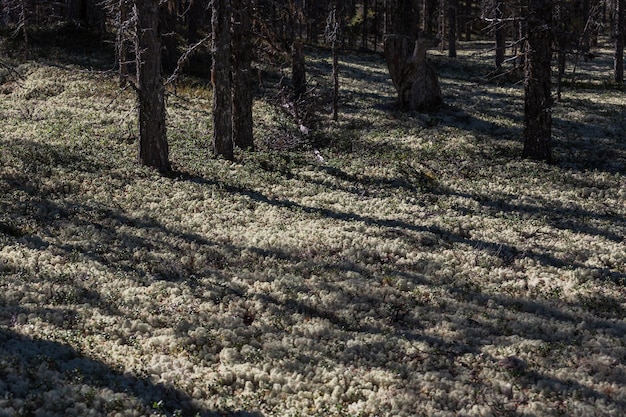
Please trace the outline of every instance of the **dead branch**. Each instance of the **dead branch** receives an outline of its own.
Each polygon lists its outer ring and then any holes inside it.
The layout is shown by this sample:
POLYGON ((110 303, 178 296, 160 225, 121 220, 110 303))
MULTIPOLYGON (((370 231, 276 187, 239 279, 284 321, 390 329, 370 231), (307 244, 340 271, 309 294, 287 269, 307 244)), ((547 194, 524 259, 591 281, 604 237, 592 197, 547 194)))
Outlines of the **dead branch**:
POLYGON ((179 58, 177 62, 177 66, 171 76, 165 81, 165 85, 168 85, 176 81, 178 77, 180 72, 185 64, 189 59, 194 52, 201 46, 211 39, 212 35, 211 34, 206 36, 202 39, 189 47, 187 49, 179 58))

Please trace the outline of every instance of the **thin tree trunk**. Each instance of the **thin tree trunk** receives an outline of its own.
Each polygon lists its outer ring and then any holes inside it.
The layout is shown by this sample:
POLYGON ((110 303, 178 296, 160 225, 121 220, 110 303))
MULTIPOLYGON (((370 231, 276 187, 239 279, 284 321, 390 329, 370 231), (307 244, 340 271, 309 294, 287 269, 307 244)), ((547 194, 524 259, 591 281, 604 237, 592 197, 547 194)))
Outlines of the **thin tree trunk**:
MULTIPOLYGON (((562 84, 563 78, 565 74, 566 62, 566 52, 562 49, 560 47, 557 53, 557 91, 556 93, 557 101, 560 102, 562 98, 562 84)), ((564 48, 566 46, 560 45, 564 48)))
POLYGON ((291 54, 292 62, 292 73, 293 97, 295 101, 302 99, 306 92, 306 74, 305 57, 302 43, 297 39, 293 41, 291 54))
POLYGON ((158 29, 159 13, 158 2, 150 0, 137 0, 135 4, 135 12, 137 20, 137 38, 135 43, 139 104, 139 164, 152 167, 162 172, 170 171, 170 166, 168 158, 168 145, 166 136, 165 115, 164 90, 161 74, 161 44, 158 29))
POLYGON ((417 2, 413 0, 398 0, 396 9, 393 13, 394 18, 392 24, 391 33, 408 37, 410 42, 415 42, 419 33, 419 11, 417 2))
POLYGON ((473 9, 471 0, 466 0, 466 4, 465 29, 465 39, 466 41, 470 41, 471 39, 472 25, 472 15, 473 9))
POLYGON ((362 37, 362 48, 363 50, 367 50, 368 40, 367 41, 368 32, 367 27, 368 23, 367 19, 368 19, 367 13, 368 15, 368 9, 369 5, 367 0, 363 0, 363 6, 362 37))
POLYGON ((458 0, 449 0, 448 21, 449 19, 448 28, 448 56, 451 58, 455 58, 457 55, 456 47, 457 27, 457 18, 458 0))
POLYGON ((233 23, 231 45, 232 43, 231 54, 233 67, 232 72, 233 79, 232 90, 232 111, 233 141, 235 146, 247 150, 254 150, 252 106, 253 102, 251 87, 251 46, 250 42, 251 32, 251 7, 250 0, 232 0, 233 6, 233 23))
POLYGON ((234 152, 232 126, 231 74, 230 51, 230 34, 231 4, 230 0, 213 0, 212 16, 213 60, 211 77, 213 89, 213 145, 215 154, 229 160, 234 160, 234 152))
POLYGON ((120 84, 124 83, 128 74, 128 47, 127 43, 128 39, 126 38, 127 34, 126 26, 128 23, 129 13, 127 0, 119 0, 118 5, 118 29, 116 46, 117 50, 119 67, 119 78, 120 84))
POLYGON ((506 25, 503 20, 504 16, 503 10, 504 6, 504 2, 498 2, 495 13, 495 19, 496 17, 495 26, 495 65, 497 70, 500 71, 505 58, 506 46, 506 25))
POLYGON ((446 0, 440 0, 438 10, 439 15, 438 18, 438 36, 441 40, 439 43, 439 48, 440 52, 444 52, 446 45, 446 25, 447 23, 445 13, 446 15, 446 0))
POLYGON ((339 93, 339 66, 337 45, 339 32, 339 22, 337 18, 337 6, 335 4, 328 16, 326 22, 325 35, 326 41, 331 44, 333 61, 332 68, 333 85, 332 108, 333 115, 332 117, 334 121, 338 121, 339 93))
POLYGON ((433 33, 433 17, 436 7, 436 0, 424 0, 423 5, 423 28, 424 32, 431 34, 433 33))
POLYGON ((30 0, 21 0, 20 9, 19 24, 22 29, 23 33, 24 47, 24 55, 27 60, 29 56, 29 49, 30 41, 28 31, 28 27, 30 23, 30 11, 33 9, 30 7, 30 0))
POLYGON ((178 15, 176 8, 176 3, 172 1, 159 1, 160 5, 160 26, 162 34, 162 63, 163 69, 166 73, 171 74, 176 69, 179 56, 178 45, 176 33, 176 27, 178 15))
POLYGON ((620 85, 624 83, 624 59, 625 33, 625 14, 626 0, 615 0, 616 13, 615 14, 615 34, 614 69, 614 79, 616 83, 620 85))
POLYGON ((551 129, 552 125, 551 112, 552 103, 551 90, 552 22, 552 2, 543 0, 528 0, 527 23, 527 55, 525 63, 525 136, 523 154, 526 158, 548 162, 552 162, 551 143, 551 129))

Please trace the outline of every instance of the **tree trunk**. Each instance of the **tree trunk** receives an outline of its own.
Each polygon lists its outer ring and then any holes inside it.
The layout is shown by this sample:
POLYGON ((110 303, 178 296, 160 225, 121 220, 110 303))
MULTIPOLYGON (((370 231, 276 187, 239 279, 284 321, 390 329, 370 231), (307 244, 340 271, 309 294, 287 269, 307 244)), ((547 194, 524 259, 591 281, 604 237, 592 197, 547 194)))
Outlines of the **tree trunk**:
POLYGON ((423 0, 423 31, 431 35, 434 31, 433 26, 434 15, 436 8, 437 0, 423 0))
POLYGON ((471 40, 472 26, 473 16, 472 18, 473 12, 472 1, 470 0, 466 0, 465 15, 464 24, 465 22, 465 38, 466 42, 471 40))
POLYGON ((438 8, 438 20, 437 18, 438 25, 437 36, 441 36, 441 41, 439 44, 439 52, 443 52, 445 48, 446 34, 446 26, 447 22, 445 14, 446 14, 446 0, 440 0, 438 8))
POLYGON ((562 44, 557 53, 557 73, 556 82, 557 80, 556 93, 557 101, 560 102, 562 97, 563 78, 565 74, 566 64, 566 53, 564 49, 566 47, 562 44))
POLYGON ((456 47, 457 27, 457 18, 458 0, 449 0, 448 21, 449 19, 448 28, 448 56, 451 58, 455 58, 457 55, 456 47))
POLYGON ((30 25, 30 15, 33 9, 31 2, 28 0, 20 0, 20 7, 19 26, 23 30, 24 52, 25 58, 28 59, 30 51, 30 42, 28 30, 28 26, 30 25))
POLYGON ((129 5, 127 0, 118 0, 118 14, 116 47, 119 66, 119 78, 120 84, 127 82, 126 78, 129 74, 128 65, 128 47, 127 30, 126 26, 129 20, 129 5))
POLYGON ((333 42, 332 46, 333 66, 332 64, 333 88, 332 106, 333 110, 333 120, 338 122, 339 100, 339 69, 338 52, 336 46, 336 42, 333 42))
POLYGON ((551 129, 552 125, 551 112, 552 101, 551 90, 552 22, 552 2, 543 0, 527 0, 527 43, 526 48, 527 54, 525 62, 525 134, 523 154, 526 158, 548 162, 552 162, 551 143, 551 129))
POLYGON ((398 93, 398 105, 402 110, 433 111, 443 103, 441 91, 436 73, 427 60, 425 51, 438 45, 438 39, 423 34, 413 45, 407 36, 393 35, 388 35, 385 41, 385 57, 393 83, 398 93))
POLYGON ((419 12, 417 2, 413 0, 398 0, 396 8, 392 12, 391 27, 388 33, 405 36, 409 38, 412 43, 417 39, 419 31, 419 12))
POLYGON ((495 11, 495 65, 497 70, 500 71, 505 58, 506 46, 506 25, 504 21, 504 11, 503 13, 504 3, 502 2, 498 2, 495 11))
POLYGON ((369 5, 367 0, 363 0, 363 5, 362 3, 363 9, 362 31, 362 48, 363 50, 367 50, 368 42, 367 38, 368 36, 368 18, 367 13, 368 15, 368 9, 369 5))
POLYGON ((299 39, 294 39, 292 46, 291 54, 292 64, 292 77, 293 95, 293 99, 297 101, 303 98, 306 92, 306 74, 305 57, 302 44, 299 39))
POLYGON ((213 60, 211 79, 213 88, 213 144, 215 154, 229 160, 234 160, 232 124, 231 75, 230 52, 230 34, 231 4, 230 0, 213 0, 212 16, 213 60))
POLYGON ((615 0, 615 29, 614 33, 615 39, 614 64, 614 79, 616 83, 620 85, 624 83, 624 59, 625 33, 625 14, 626 0, 615 0))
POLYGON ((253 102, 251 87, 251 51, 252 47, 250 42, 251 34, 251 7, 250 0, 232 0, 233 6, 233 23, 231 44, 232 70, 233 81, 232 88, 232 111, 233 141, 235 146, 247 150, 254 150, 252 106, 253 102))
POLYGON ((137 38, 135 43, 136 49, 135 53, 136 59, 139 105, 139 164, 152 167, 162 172, 170 171, 170 166, 168 158, 168 145, 166 136, 164 90, 161 74, 161 44, 158 29, 159 13, 158 2, 150 0, 136 0, 137 38))
POLYGON ((162 65, 163 69, 167 74, 171 74, 176 69, 179 56, 178 45, 176 31, 176 27, 178 15, 176 8, 176 2, 171 0, 167 1, 160 0, 160 26, 162 34, 162 65))

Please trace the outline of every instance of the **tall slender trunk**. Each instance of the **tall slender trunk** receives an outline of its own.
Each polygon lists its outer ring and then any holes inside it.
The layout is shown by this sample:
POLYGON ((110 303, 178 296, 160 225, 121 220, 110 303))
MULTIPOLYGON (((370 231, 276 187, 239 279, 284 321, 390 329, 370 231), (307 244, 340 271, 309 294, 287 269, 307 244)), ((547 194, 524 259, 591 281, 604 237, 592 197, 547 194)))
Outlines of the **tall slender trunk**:
POLYGON ((212 17, 213 57, 213 63, 211 77, 213 89, 213 145, 215 154, 229 160, 234 160, 234 152, 232 126, 231 75, 230 46, 230 34, 231 4, 230 0, 213 0, 212 17))
POLYGON ((118 23, 116 45, 118 57, 120 83, 124 83, 128 74, 128 39, 126 38, 127 34, 126 26, 129 20, 129 15, 128 0, 119 0, 118 5, 118 23))
POLYGON ((466 0, 465 17, 465 40, 467 41, 471 41, 472 23, 473 5, 471 0, 466 0))
POLYGON ((456 47, 457 27, 457 18, 458 0, 449 0, 448 19, 448 56, 451 58, 455 58, 457 55, 456 47))
POLYGON ((362 46, 363 50, 367 50, 368 40, 367 41, 368 33, 368 10, 369 5, 367 0, 363 0, 363 5, 362 38, 362 46))
POLYGON ((626 0, 615 0, 615 29, 614 33, 615 39, 614 64, 614 81, 620 85, 624 83, 624 59, 625 33, 625 14, 626 0))
POLYGON ((166 136, 164 90, 161 74, 161 48, 160 35, 158 30, 159 14, 158 2, 150 0, 135 0, 135 12, 137 20, 135 51, 137 72, 139 107, 139 164, 152 167, 162 172, 170 171, 168 156, 169 150, 166 136))
POLYGON ((20 8, 19 25, 22 29, 23 33, 24 47, 24 55, 27 60, 29 56, 29 49, 30 42, 28 30, 28 27, 30 23, 30 14, 33 9, 32 8, 29 0, 21 0, 20 4, 20 8))
POLYGON ((552 125, 551 112, 552 103, 551 90, 551 79, 552 33, 552 15, 553 9, 551 0, 527 0, 527 54, 525 62, 525 134, 523 154, 526 158, 548 162, 552 162, 551 141, 551 129, 552 125))
POLYGON ((294 101, 297 101, 303 98, 306 92, 306 74, 305 57, 302 43, 299 39, 295 39, 292 44, 291 56, 292 62, 292 80, 294 101))
POLYGON ((495 65, 498 71, 500 71, 505 58, 506 46, 506 25, 504 21, 504 14, 503 10, 504 6, 504 2, 501 1, 497 3, 495 14, 495 20, 496 18, 495 27, 495 65))
POLYGON ((176 35, 176 27, 178 15, 176 8, 176 3, 172 1, 159 1, 160 5, 160 19, 159 24, 161 29, 162 43, 162 64, 163 70, 167 73, 171 73, 176 69, 179 56, 177 36, 176 35))
POLYGON ((233 6, 233 14, 231 48, 232 67, 232 132, 234 145, 242 149, 254 150, 252 105, 253 101, 251 86, 251 46, 250 42, 251 32, 251 5, 250 0, 232 0, 233 6))

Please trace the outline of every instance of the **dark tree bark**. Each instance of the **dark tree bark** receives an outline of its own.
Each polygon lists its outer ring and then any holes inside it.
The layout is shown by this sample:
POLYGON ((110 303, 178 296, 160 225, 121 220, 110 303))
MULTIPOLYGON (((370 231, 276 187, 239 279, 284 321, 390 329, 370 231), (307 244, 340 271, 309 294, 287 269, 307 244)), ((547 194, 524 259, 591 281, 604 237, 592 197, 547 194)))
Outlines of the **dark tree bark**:
POLYGON ((176 28, 178 13, 176 8, 178 2, 171 0, 167 1, 159 1, 160 5, 160 30, 162 38, 162 66, 164 71, 171 74, 176 69, 179 56, 176 28))
POLYGON ((199 41, 201 38, 199 31, 201 27, 205 24, 205 18, 207 14, 206 6, 204 2, 196 0, 191 0, 190 2, 186 20, 187 24, 187 39, 190 44, 193 44, 199 41))
POLYGON ((303 46, 300 40, 294 39, 292 46, 291 54, 292 66, 292 80, 294 100, 299 100, 304 97, 306 90, 306 73, 305 58, 303 46))
POLYGON ((398 105, 402 110, 433 111, 443 103, 441 91, 436 73, 427 60, 426 54, 427 50, 438 45, 438 39, 422 34, 413 44, 408 37, 399 35, 388 35, 385 41, 385 57, 393 83, 398 93, 398 105))
POLYGON ((363 0, 363 9, 362 32, 362 48, 363 50, 367 50, 368 44, 368 17, 369 7, 368 2, 367 0, 363 0))
POLYGON ((30 51, 30 41, 29 32, 30 20, 31 14, 34 8, 34 4, 29 0, 20 0, 19 7, 19 20, 18 27, 23 31, 24 51, 25 58, 28 59, 30 51))
POLYGON ((69 5, 70 9, 69 14, 70 12, 70 19, 75 22, 85 25, 87 20, 87 4, 86 0, 71 0, 69 5))
POLYGON ((392 12, 391 27, 387 33, 405 36, 409 38, 412 43, 417 39, 419 32, 419 14, 418 3, 414 0, 398 0, 395 8, 392 12))
POLYGON ((552 102, 551 91, 552 21, 553 6, 552 1, 538 0, 527 0, 527 11, 526 15, 527 29, 527 38, 525 68, 525 134, 523 156, 526 158, 548 162, 552 162, 551 141, 551 129, 552 125, 551 112, 552 102))
POLYGON ((458 0, 449 0, 448 17, 448 56, 451 58, 455 58, 457 55, 456 47, 457 27, 457 20, 458 0))
POLYGON ((505 58, 506 46, 506 25, 504 19, 504 1, 498 1, 495 8, 495 65, 497 70, 500 71, 505 58))
POLYGON ((433 22, 436 10, 437 0, 423 0, 423 14, 422 12, 423 20, 423 28, 424 32, 431 34, 434 32, 434 26, 433 22))
POLYGON ((137 22, 137 38, 135 43, 136 49, 135 53, 136 59, 139 106, 139 164, 152 167, 162 172, 170 171, 170 166, 168 158, 168 145, 166 136, 165 115, 164 88, 161 73, 161 48, 160 35, 158 31, 159 15, 158 2, 150 0, 136 0, 137 22))
POLYGON ((251 86, 251 52, 252 46, 250 41, 251 35, 251 0, 232 0, 233 6, 233 14, 232 37, 231 41, 232 71, 233 80, 232 85, 232 124, 234 145, 244 150, 254 150, 252 105, 253 101, 251 86))
POLYGON ((473 23, 472 25, 473 19, 473 1, 469 0, 465 0, 465 16, 464 20, 465 28, 465 40, 470 42, 471 38, 472 31, 473 23))
POLYGON ((230 0, 213 0, 212 15, 213 61, 211 77, 213 89, 213 145, 215 154, 229 160, 234 160, 232 125, 231 75, 230 50, 230 34, 231 4, 230 0))
POLYGON ((119 65, 119 72, 120 84, 126 83, 126 78, 129 74, 128 63, 129 41, 127 38, 127 25, 129 21, 129 5, 128 0, 118 0, 117 33, 116 46, 118 63, 119 65))
POLYGON ((339 62, 338 57, 337 44, 339 33, 339 23, 337 19, 337 9, 334 5, 327 18, 325 33, 326 40, 331 44, 333 61, 332 69, 333 85, 332 108, 333 120, 338 121, 339 97, 339 62))
MULTIPOLYGON (((427 50, 439 44, 439 40, 424 32, 420 33, 418 29, 419 16, 418 7, 418 2, 413 0, 398 0, 392 23, 392 35, 387 35, 384 44, 384 51, 387 64, 393 83, 398 93, 398 106, 404 110, 431 111, 442 105, 442 96, 437 76, 434 70, 427 60, 426 55, 427 50)), ((429 13, 429 7, 434 7, 434 2, 430 0, 424 0, 424 19, 429 13)))
POLYGON ((615 29, 614 34, 615 40, 614 63, 614 81, 620 85, 624 83, 624 57, 625 35, 625 14, 626 0, 615 0, 615 23, 614 21, 615 29))

